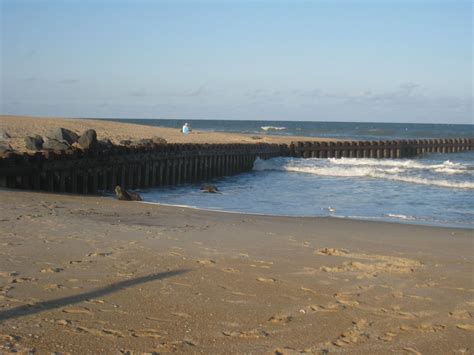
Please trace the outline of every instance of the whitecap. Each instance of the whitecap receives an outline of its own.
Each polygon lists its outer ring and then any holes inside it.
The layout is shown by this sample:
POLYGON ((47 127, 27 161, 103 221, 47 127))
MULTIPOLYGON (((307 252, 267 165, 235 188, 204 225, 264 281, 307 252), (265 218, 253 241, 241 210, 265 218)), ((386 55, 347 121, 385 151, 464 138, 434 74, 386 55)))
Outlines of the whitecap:
POLYGON ((260 127, 260 128, 265 131, 274 130, 285 130, 288 128, 284 127, 268 126, 264 126, 260 127))

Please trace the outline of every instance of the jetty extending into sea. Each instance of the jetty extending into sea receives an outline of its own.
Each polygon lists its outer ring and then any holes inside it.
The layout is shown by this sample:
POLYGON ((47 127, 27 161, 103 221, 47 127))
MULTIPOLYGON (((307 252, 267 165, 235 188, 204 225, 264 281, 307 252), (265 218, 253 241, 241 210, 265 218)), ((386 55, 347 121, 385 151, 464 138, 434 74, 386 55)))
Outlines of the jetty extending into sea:
POLYGON ((107 191, 112 191, 117 185, 130 189, 169 186, 206 181, 213 178, 237 174, 251 170, 256 159, 267 159, 276 157, 327 158, 359 158, 390 159, 409 158, 428 153, 450 153, 474 150, 474 138, 461 138, 459 139, 434 139, 379 141, 294 142, 290 144, 269 144, 265 143, 245 144, 157 144, 148 142, 142 145, 112 145, 90 149, 44 150, 32 153, 5 152, 0 157, 0 187, 78 194, 96 194, 107 191))

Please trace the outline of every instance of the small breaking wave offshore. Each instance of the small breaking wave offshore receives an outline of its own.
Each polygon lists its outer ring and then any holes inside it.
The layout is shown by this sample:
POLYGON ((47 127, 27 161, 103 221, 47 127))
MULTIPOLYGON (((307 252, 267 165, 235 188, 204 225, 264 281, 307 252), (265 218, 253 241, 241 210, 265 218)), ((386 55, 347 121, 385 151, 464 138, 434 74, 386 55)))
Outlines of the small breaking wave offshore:
POLYGON ((397 181, 403 183, 429 185, 447 188, 468 189, 474 189, 474 165, 469 163, 453 162, 449 160, 441 161, 416 159, 410 160, 384 160, 355 158, 325 159, 310 158, 306 159, 296 158, 274 158, 276 159, 264 160, 259 159, 255 162, 254 170, 259 171, 269 170, 311 174, 321 176, 383 179, 397 181))

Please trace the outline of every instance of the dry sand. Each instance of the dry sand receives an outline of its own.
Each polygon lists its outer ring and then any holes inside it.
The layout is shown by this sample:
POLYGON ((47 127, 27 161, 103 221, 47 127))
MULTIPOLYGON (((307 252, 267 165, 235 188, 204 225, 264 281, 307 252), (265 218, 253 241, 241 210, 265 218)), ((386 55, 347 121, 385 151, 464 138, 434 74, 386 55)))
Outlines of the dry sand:
POLYGON ((110 139, 113 143, 118 144, 121 140, 132 139, 150 138, 154 136, 158 136, 165 139, 170 143, 276 143, 288 143, 301 140, 308 141, 331 141, 331 139, 290 136, 274 136, 263 133, 258 135, 212 132, 203 132, 195 129, 188 135, 184 135, 179 131, 180 127, 174 129, 170 128, 156 127, 118 122, 99 120, 35 117, 0 115, 0 130, 4 130, 10 134, 12 138, 9 142, 15 150, 22 151, 26 151, 24 140, 25 136, 38 134, 44 136, 54 128, 61 127, 72 130, 79 134, 88 129, 95 129, 99 139, 110 139))
POLYGON ((0 353, 33 350, 40 354, 61 353, 86 354, 109 353, 137 354, 142 352, 292 354, 303 352, 322 354, 333 353, 362 354, 439 354, 472 353, 474 324, 473 245, 472 230, 439 228, 325 218, 288 218, 220 213, 115 200, 103 197, 87 197, 0 190, 0 353))

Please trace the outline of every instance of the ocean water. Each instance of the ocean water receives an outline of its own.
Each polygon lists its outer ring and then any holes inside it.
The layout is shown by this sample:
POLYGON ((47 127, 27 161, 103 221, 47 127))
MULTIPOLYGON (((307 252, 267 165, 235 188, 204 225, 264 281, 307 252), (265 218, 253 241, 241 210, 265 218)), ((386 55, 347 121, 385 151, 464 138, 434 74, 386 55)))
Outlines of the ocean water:
POLYGON ((455 138, 474 137, 474 125, 433 124, 380 123, 356 122, 317 122, 295 121, 269 121, 229 120, 180 120, 158 119, 124 119, 119 121, 124 122, 180 129, 185 122, 189 123, 192 128, 204 131, 235 132, 259 135, 281 135, 286 136, 291 135, 315 137, 323 137, 343 139, 352 139, 367 140, 382 139, 386 140, 397 139, 438 138, 455 138))
MULTIPOLYGON (((220 191, 216 195, 200 192, 200 184, 154 189, 142 191, 145 201, 232 212, 295 216, 328 216, 346 218, 376 220, 416 224, 474 228, 474 151, 449 154, 433 153, 410 159, 385 160, 356 158, 326 159, 278 158, 256 161, 251 172, 212 180, 220 191)), ((295 122, 241 121, 189 121, 194 128, 221 131, 232 131, 259 134, 293 134, 355 139, 403 139, 448 137, 474 137, 472 125, 436 125, 357 123, 295 122)), ((161 120, 141 120, 136 123, 173 127, 180 127, 181 121, 167 120, 165 125, 161 120)))

